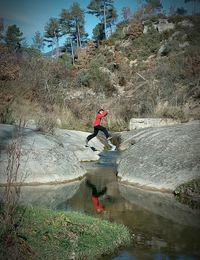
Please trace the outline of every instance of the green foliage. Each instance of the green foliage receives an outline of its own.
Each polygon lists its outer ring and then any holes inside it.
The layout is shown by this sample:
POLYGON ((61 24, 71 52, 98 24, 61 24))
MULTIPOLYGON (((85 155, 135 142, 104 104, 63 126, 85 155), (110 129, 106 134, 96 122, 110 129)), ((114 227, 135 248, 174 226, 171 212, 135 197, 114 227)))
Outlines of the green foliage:
POLYGON ((70 33, 73 38, 76 39, 77 45, 77 46, 81 46, 81 40, 85 34, 85 30, 84 25, 85 23, 84 10, 79 7, 81 6, 77 3, 73 3, 71 7, 71 24, 70 33))
POLYGON ((71 15, 70 10, 64 9, 63 8, 60 14, 60 22, 62 30, 64 34, 68 34, 70 33, 71 21, 71 15))
POLYGON ((32 47, 39 50, 43 50, 44 46, 44 41, 43 43, 44 39, 40 32, 38 31, 36 32, 35 33, 33 40, 33 45, 32 47))
POLYGON ((7 45, 13 46, 17 46, 16 45, 21 43, 24 39, 22 36, 23 36, 23 32, 20 31, 19 26, 18 28, 15 24, 13 25, 8 26, 5 37, 5 41, 7 45))
MULTIPOLYGON (((104 37, 102 38, 107 38, 106 35, 106 31, 107 27, 110 27, 111 29, 112 23, 113 25, 117 18, 117 14, 116 10, 113 5, 113 0, 90 0, 90 2, 88 6, 86 7, 89 9, 88 13, 92 14, 99 18, 100 20, 100 24, 103 24, 103 31, 104 37)), ((97 34, 97 30, 96 28, 96 32, 97 34)))
POLYGON ((61 27, 60 24, 59 19, 51 17, 45 26, 44 41, 48 42, 48 47, 53 47, 55 44, 58 52, 58 42, 60 37, 62 37, 61 27))
POLYGON ((74 2, 70 8, 71 9, 64 9, 61 11, 60 18, 60 23, 62 30, 63 34, 66 35, 75 41, 76 41, 77 46, 79 46, 79 48, 82 44, 82 42, 86 41, 85 37, 87 37, 87 34, 85 32, 85 19, 84 10, 80 7, 79 3, 74 2))
POLYGON ((195 179, 183 184, 179 185, 174 191, 175 196, 178 201, 189 206, 194 209, 200 209, 200 179, 195 179))
POLYGON ((91 88, 98 93, 100 92, 109 95, 114 91, 114 87, 111 84, 110 79, 108 74, 101 69, 102 68, 106 68, 106 62, 105 57, 101 54, 100 54, 96 56, 96 58, 91 61, 87 70, 81 70, 78 74, 75 81, 76 83, 79 87, 84 86, 90 87, 91 88))
POLYGON ((133 47, 138 50, 138 53, 135 55, 138 57, 132 57, 134 58, 145 59, 152 54, 158 53, 157 52, 160 46, 160 41, 161 37, 159 33, 154 29, 152 28, 148 33, 144 34, 143 34, 139 37, 133 40, 133 47))
POLYGON ((115 31, 109 38, 113 39, 114 41, 121 40, 122 40, 124 36, 123 32, 123 28, 129 24, 125 21, 126 22, 121 22, 117 24, 117 27, 115 31))
POLYGON ((62 60, 66 66, 68 70, 69 69, 72 69, 72 59, 70 55, 69 55, 66 51, 62 57, 62 60))
POLYGON ((31 48, 23 48, 24 54, 25 52, 28 56, 29 54, 29 57, 34 58, 42 58, 43 56, 40 50, 39 49, 31 48))
POLYGON ((104 31, 104 27, 103 23, 99 23, 94 27, 93 32, 93 38, 96 40, 100 41, 104 39, 105 38, 104 31))
POLYGON ((198 16, 194 16, 192 20, 191 18, 192 25, 193 24, 192 28, 183 28, 184 31, 187 35, 187 39, 193 47, 195 47, 193 46, 199 47, 200 37, 200 17, 198 16))
POLYGON ((79 87, 86 86, 84 87, 89 87, 90 85, 91 78, 89 73, 88 70, 81 70, 77 75, 75 79, 75 85, 77 85, 79 87))

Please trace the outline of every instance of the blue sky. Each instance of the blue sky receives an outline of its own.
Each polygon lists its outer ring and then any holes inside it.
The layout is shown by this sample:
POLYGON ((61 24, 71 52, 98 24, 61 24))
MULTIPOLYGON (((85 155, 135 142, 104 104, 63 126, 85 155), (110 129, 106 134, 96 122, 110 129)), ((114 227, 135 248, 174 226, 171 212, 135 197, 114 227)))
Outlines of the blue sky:
MULTIPOLYGON (((48 21, 50 17, 58 17, 62 9, 67 9, 71 6, 73 2, 78 2, 83 9, 87 10, 87 6, 91 0, 78 0, 74 1, 64 0, 8 0, 0 0, 0 17, 4 19, 5 25, 9 25, 16 24, 20 29, 23 33, 24 38, 25 37, 28 44, 32 44, 32 39, 36 31, 44 32, 44 26, 48 21)), ((121 9, 126 6, 126 7, 130 7, 132 11, 137 10, 138 4, 142 1, 136 0, 115 0, 114 4, 118 11, 119 19, 121 19, 121 9)), ((92 34, 92 31, 95 26, 99 20, 94 16, 86 13, 86 31, 91 38, 92 34)), ((161 0, 162 3, 165 9, 169 8, 169 6, 173 6, 178 7, 184 6, 186 9, 190 9, 191 3, 186 5, 184 4, 184 0, 161 0)))

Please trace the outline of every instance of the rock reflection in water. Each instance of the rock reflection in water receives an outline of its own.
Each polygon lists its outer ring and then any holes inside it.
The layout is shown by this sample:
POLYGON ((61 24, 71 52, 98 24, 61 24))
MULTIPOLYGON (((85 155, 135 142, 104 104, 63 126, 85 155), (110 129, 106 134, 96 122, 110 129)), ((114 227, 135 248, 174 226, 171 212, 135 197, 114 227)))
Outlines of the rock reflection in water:
POLYGON ((77 181, 75 182, 66 184, 48 185, 28 186, 22 186, 21 188, 21 192, 20 203, 24 205, 41 207, 55 209, 57 208, 58 203, 65 201, 69 199, 74 196, 74 195, 78 190, 80 186, 81 181, 77 181))

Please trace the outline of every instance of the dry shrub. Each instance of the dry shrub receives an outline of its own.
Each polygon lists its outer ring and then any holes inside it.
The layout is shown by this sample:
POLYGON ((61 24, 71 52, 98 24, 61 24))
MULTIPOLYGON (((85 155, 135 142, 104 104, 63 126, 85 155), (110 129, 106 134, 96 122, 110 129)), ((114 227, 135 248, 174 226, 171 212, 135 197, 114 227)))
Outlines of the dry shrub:
POLYGON ((131 39, 135 39, 139 37, 143 34, 143 26, 142 22, 138 21, 133 21, 127 26, 129 27, 125 27, 124 30, 125 35, 131 38, 131 39))
POLYGON ((170 103, 166 102, 164 103, 159 103, 155 109, 155 115, 158 117, 166 118, 170 118, 176 120, 181 120, 179 121, 184 122, 188 121, 187 115, 186 115, 183 107, 179 106, 173 106, 168 104, 170 103))
POLYGON ((184 74, 184 77, 190 78, 191 77, 199 77, 200 73, 200 48, 198 47, 199 48, 194 48, 194 49, 189 51, 185 56, 183 69, 182 74, 184 74))
POLYGON ((105 45, 109 46, 113 46, 114 44, 114 40, 111 38, 107 39, 105 39, 101 41, 101 45, 103 46, 107 46, 105 45))
POLYGON ((119 79, 119 83, 121 86, 125 86, 127 82, 129 82, 131 79, 132 75, 132 71, 129 66, 129 64, 125 63, 119 65, 119 69, 117 73, 117 75, 119 79))
POLYGON ((114 131, 119 131, 127 129, 129 120, 129 118, 125 116, 129 116, 131 114, 127 114, 127 109, 130 109, 130 105, 125 101, 119 99, 121 98, 111 97, 113 98, 105 99, 103 104, 102 106, 106 109, 104 110, 109 110, 109 116, 104 119, 104 123, 108 128, 109 130, 114 131))
POLYGON ((0 44, 0 58, 1 56, 0 63, 0 80, 13 80, 18 78, 19 74, 19 68, 18 61, 16 56, 10 53, 8 47, 7 47, 4 45, 0 44))
POLYGON ((67 102, 67 108, 71 113, 72 116, 73 114, 73 120, 70 124, 77 128, 75 128, 73 129, 86 130, 91 129, 93 121, 97 111, 102 107, 100 101, 99 103, 98 97, 96 98, 90 99, 92 98, 86 95, 84 100, 80 99, 76 99, 70 100, 67 102))
POLYGON ((45 133, 54 134, 55 129, 56 125, 56 123, 55 118, 50 114, 46 114, 46 113, 42 115, 38 120, 37 122, 36 120, 36 125, 38 130, 45 133))

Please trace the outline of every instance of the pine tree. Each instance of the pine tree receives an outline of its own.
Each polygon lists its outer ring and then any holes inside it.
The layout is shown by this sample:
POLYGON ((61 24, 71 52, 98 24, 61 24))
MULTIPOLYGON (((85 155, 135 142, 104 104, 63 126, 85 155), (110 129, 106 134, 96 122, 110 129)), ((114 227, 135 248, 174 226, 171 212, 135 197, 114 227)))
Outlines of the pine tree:
POLYGON ((70 49, 73 63, 74 65, 74 51, 73 47, 72 32, 72 26, 73 28, 72 21, 72 16, 70 10, 64 9, 62 9, 60 16, 60 23, 62 32, 66 37, 65 47, 68 49, 70 49))
MULTIPOLYGON (((89 9, 88 13, 91 14, 92 14, 99 18, 102 24, 104 24, 104 38, 107 38, 106 31, 107 27, 110 27, 109 20, 110 15, 115 13, 115 17, 116 15, 116 11, 112 11, 110 10, 114 10, 113 2, 115 2, 112 0, 91 0, 88 6, 86 7, 89 9)), ((111 21, 114 21, 113 17, 112 18, 113 20, 111 21)))
POLYGON ((35 34, 32 40, 33 40, 33 44, 32 47, 39 50, 43 50, 44 46, 44 39, 40 32, 38 31, 36 32, 35 33, 35 34))
POLYGON ((45 32, 44 37, 45 37, 44 41, 48 42, 48 47, 52 47, 53 50, 54 46, 56 47, 56 53, 57 59, 59 56, 59 42, 60 36, 61 38, 63 34, 62 33, 60 23, 58 19, 57 18, 53 18, 51 17, 45 27, 45 32))
POLYGON ((21 36, 23 36, 23 32, 21 32, 19 28, 14 24, 15 25, 12 25, 8 26, 5 36, 5 41, 7 45, 14 47, 18 46, 16 45, 21 45, 21 42, 25 39, 21 36))
POLYGON ((74 37, 75 38, 77 43, 77 47, 81 47, 82 43, 81 42, 82 35, 85 35, 84 25, 85 23, 84 15, 84 11, 81 9, 79 4, 74 2, 71 8, 71 22, 72 30, 71 32, 74 37))
POLYGON ((93 37, 96 41, 100 41, 104 39, 104 24, 102 23, 98 23, 93 30, 93 37))

